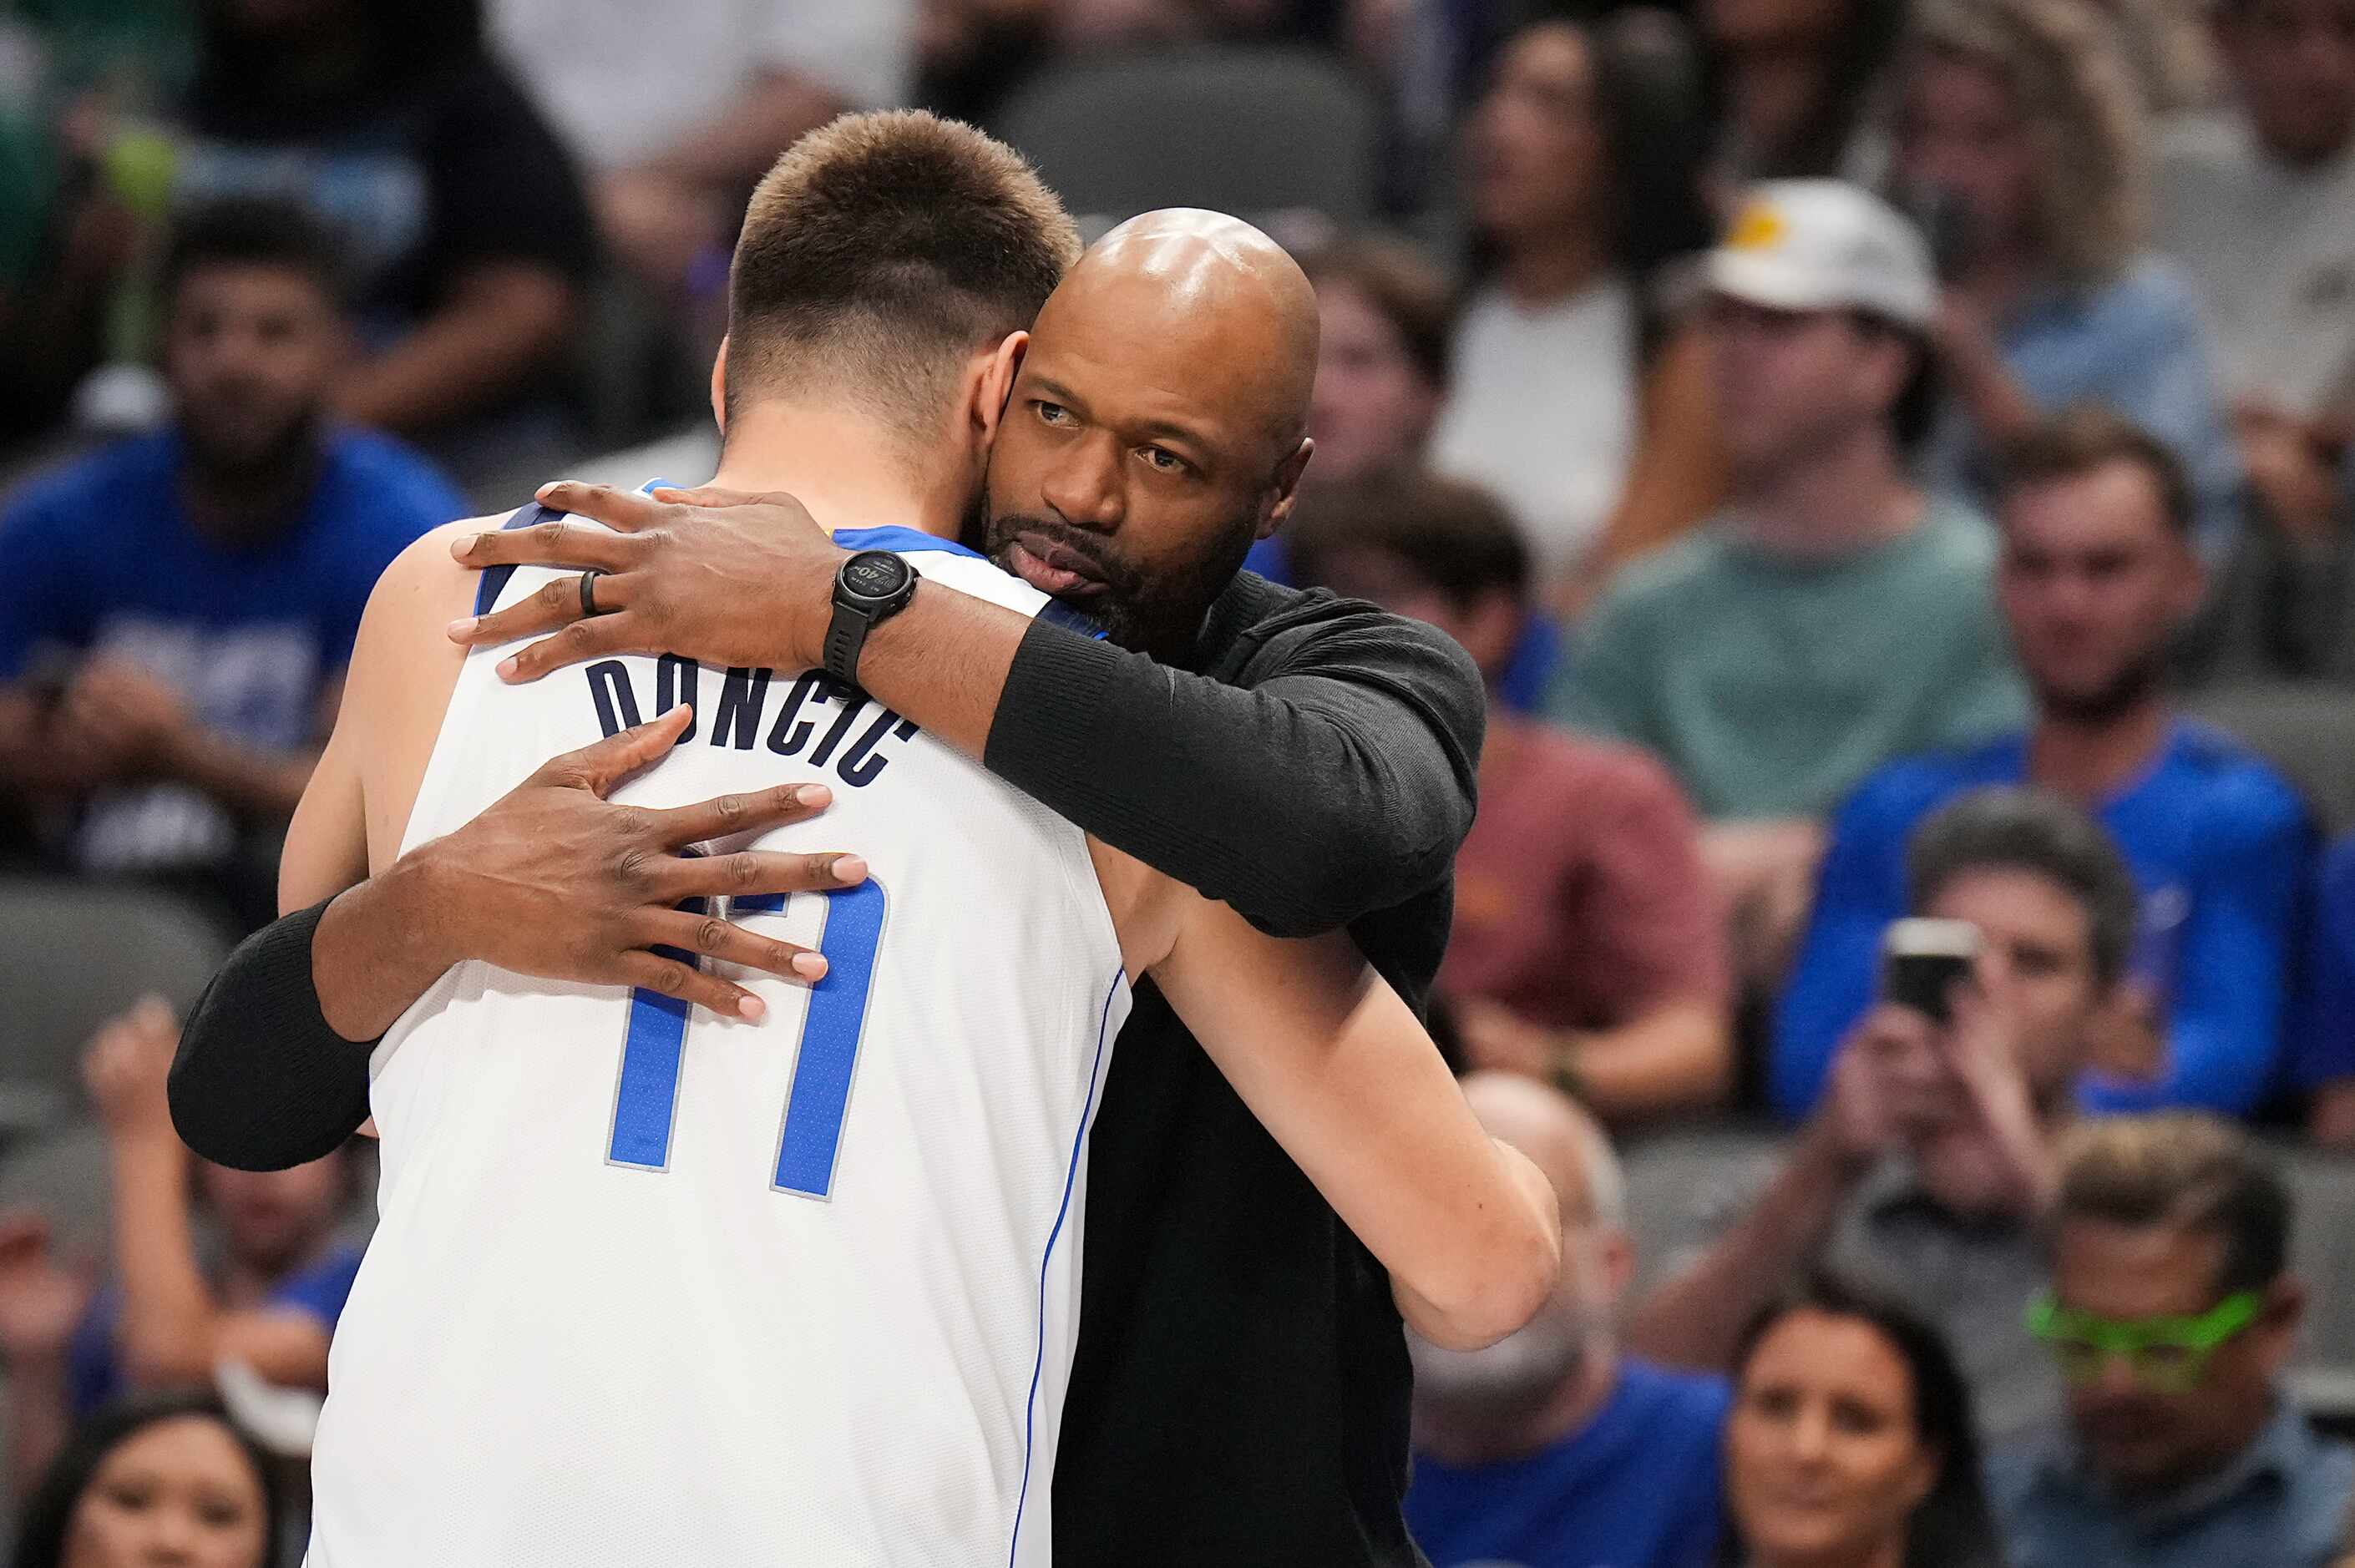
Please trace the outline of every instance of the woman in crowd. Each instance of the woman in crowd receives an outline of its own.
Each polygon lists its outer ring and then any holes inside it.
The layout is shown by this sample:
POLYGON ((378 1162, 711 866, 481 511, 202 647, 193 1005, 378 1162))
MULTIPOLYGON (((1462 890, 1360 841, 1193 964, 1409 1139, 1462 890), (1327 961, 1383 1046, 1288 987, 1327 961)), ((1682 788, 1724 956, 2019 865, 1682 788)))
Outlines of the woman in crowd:
POLYGON ((2104 402, 2170 445, 2191 471, 2203 552, 2220 559, 2237 532, 2242 476, 2205 334, 2190 291, 2145 253, 2148 132, 2137 88, 2101 16, 2072 0, 1924 0, 1915 12, 1897 70, 1893 175, 1899 197, 1924 219, 1946 286, 1938 346, 1953 396, 1933 448, 1935 477, 1984 496, 1990 480, 1990 456, 2041 413, 2080 401, 2104 402))
POLYGON ((1999 1568, 2003 1559, 1981 1478, 1980 1453, 1966 1386, 1950 1351, 1934 1329, 1904 1309, 1837 1279, 1818 1277, 1801 1284, 1754 1319, 1736 1347, 1734 1403, 1725 1435, 1725 1482, 1731 1527, 1720 1554, 1725 1568, 1999 1568))
POLYGON ((1570 604, 1625 487, 1641 431, 1645 296, 1653 270, 1669 256, 1706 243, 1708 225, 1696 184, 1697 146, 1650 34, 1626 26, 1606 32, 1550 20, 1525 28, 1508 43, 1468 125, 1466 193, 1477 244, 1479 277, 1457 331, 1449 397, 1432 443, 1432 466, 1497 492, 1529 535, 1549 601, 1570 604))
POLYGON ((27 1505, 11 1560, 16 1568, 136 1568, 165 1561, 193 1568, 272 1568, 280 1560, 283 1499, 271 1461, 209 1395, 180 1394, 113 1405, 86 1423, 52 1464, 27 1505))

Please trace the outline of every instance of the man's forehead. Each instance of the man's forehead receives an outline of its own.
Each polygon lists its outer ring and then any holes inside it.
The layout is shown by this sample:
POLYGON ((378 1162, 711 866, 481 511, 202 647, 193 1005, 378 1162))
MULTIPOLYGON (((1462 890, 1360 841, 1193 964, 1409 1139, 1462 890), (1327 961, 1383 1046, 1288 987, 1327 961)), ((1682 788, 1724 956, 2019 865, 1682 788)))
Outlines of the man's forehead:
POLYGON ((1051 380, 1096 417, 1163 421, 1194 427, 1209 437, 1236 429, 1246 416, 1239 396, 1244 385, 1232 357, 1209 351, 1201 334, 1161 332, 1153 322, 1136 317, 1051 321, 1043 314, 1020 373, 1026 384, 1051 380))

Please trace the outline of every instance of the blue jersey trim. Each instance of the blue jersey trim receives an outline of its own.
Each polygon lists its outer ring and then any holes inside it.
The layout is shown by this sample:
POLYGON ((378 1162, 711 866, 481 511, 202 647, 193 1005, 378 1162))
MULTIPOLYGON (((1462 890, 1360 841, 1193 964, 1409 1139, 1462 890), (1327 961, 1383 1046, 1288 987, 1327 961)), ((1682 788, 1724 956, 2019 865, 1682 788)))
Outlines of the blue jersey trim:
POLYGON ((831 536, 837 545, 854 550, 877 550, 897 552, 945 552, 977 559, 986 559, 978 553, 954 541, 935 536, 907 526, 889 525, 861 529, 843 529, 835 531, 831 536))
MULTIPOLYGON (((517 568, 511 564, 504 564, 483 569, 473 613, 478 618, 489 615, 517 568)), ((563 514, 551 511, 536 502, 518 508, 502 526, 502 532, 559 518, 563 514)))
POLYGON ((1034 1368, 1025 1414, 1025 1444, 1021 1486, 1009 1544, 1008 1563, 1011 1568, 1018 1550, 1019 1532, 1025 1506, 1035 1437, 1035 1407, 1043 1368, 1045 1343, 1044 1303, 1048 1267, 1070 1210, 1077 1166, 1092 1115, 1109 1020, 1109 1009, 1123 979, 1123 971, 1116 970, 1104 999, 1086 1100, 1071 1150, 1060 1206, 1040 1265, 1038 1303, 1039 1330, 1034 1368))
POLYGON ((1039 610, 1036 619, 1043 622, 1063 628, 1092 640, 1106 640, 1108 630, 1092 618, 1061 600, 1050 599, 1039 610))

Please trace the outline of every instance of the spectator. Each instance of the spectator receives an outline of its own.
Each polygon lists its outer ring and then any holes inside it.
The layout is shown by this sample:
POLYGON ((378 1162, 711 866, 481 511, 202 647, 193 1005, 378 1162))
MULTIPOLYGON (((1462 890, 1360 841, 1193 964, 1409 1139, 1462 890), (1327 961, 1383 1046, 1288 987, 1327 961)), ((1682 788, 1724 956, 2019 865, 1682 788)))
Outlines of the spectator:
POLYGON ((209 1395, 182 1394, 115 1405, 85 1424, 43 1478, 27 1504, 10 1560, 15 1568, 147 1568, 166 1563, 191 1568, 270 1568, 278 1562, 286 1502, 271 1460, 209 1395))
POLYGON ((1932 1325, 1900 1305, 1832 1278, 1818 1277, 1799 1286, 1762 1310, 1742 1335, 1735 1354, 1736 1397, 1725 1436, 1727 1495, 1735 1527, 1718 1560, 1742 1568, 2002 1568, 2005 1563, 1980 1475, 1978 1439, 1968 1392, 1950 1350, 1932 1325))
POLYGON ((1316 289, 1320 318, 1319 356, 1308 425, 1316 452, 1302 482, 1316 486, 1353 483, 1381 469, 1420 469, 1446 387, 1448 339, 1454 317, 1448 281, 1422 253, 1401 241, 1362 236, 1341 240, 1304 259, 1303 267, 1316 289))
POLYGON ((1729 1395, 1721 1380, 1666 1372, 1620 1353, 1614 1318, 1633 1266, 1621 1174, 1603 1130, 1567 1098, 1541 1086, 1504 1075, 1478 1074, 1465 1080, 1465 1094, 1489 1133, 1526 1153, 1552 1181, 1561 1210, 1563 1269, 1552 1296, 1529 1324, 1485 1351, 1442 1351, 1409 1335, 1415 1369, 1416 1463, 1406 1505, 1410 1528, 1435 1568, 1508 1561, 1527 1568, 1582 1568, 1605 1560, 1616 1568, 1706 1568, 1720 1533, 1718 1454, 1729 1395))
POLYGON ((336 226, 356 272, 357 318, 366 352, 335 380, 331 401, 344 418, 424 438, 453 463, 490 463, 490 448, 557 439, 553 397, 532 387, 567 343, 596 243, 580 183, 566 155, 517 85, 484 52, 473 0, 426 0, 394 7, 347 0, 207 0, 204 50, 172 179, 177 203, 257 194, 300 200, 336 226))
POLYGON ((730 253, 750 190, 783 150, 806 132, 850 109, 895 106, 909 99, 915 6, 911 0, 867 0, 848 5, 819 0, 696 0, 686 5, 582 6, 574 0, 490 0, 491 31, 587 174, 603 234, 625 265, 666 294, 700 283, 714 299, 723 294, 730 253))
POLYGON ((1438 985, 1452 1000, 1464 1049, 1473 1065, 1519 1072, 1569 1086, 1599 1114, 1617 1122, 1719 1103, 1732 1081, 1729 979, 1722 920, 1700 858, 1696 823, 1678 789, 1658 764, 1632 747, 1558 734, 1503 712, 1493 695, 1531 616, 1531 570, 1526 546, 1499 504, 1476 488, 1433 477, 1402 474, 1304 499, 1291 534, 1303 579, 1436 625, 1468 650, 1490 683, 1492 698, 1480 768, 1478 815, 1457 859, 1455 925, 1438 985))
POLYGON ((2238 535, 2242 475, 2196 303, 2177 277, 2143 254, 2148 130, 2136 90, 2096 12, 2068 0, 1923 0, 1899 71, 1894 174, 1906 198, 1931 216, 1945 287, 1937 335, 1955 396, 1944 411, 1932 455, 1940 481, 1984 495, 1991 483, 1990 457, 2045 412, 2084 400, 2105 401, 2175 450, 2191 477, 2199 546, 2211 561, 2229 552, 2238 535))
POLYGON ((2300 1021, 2300 1037, 2293 1063, 2295 1081, 2309 1097, 2307 1131, 2318 1141, 2339 1150, 2355 1150, 2355 838, 2336 844, 2324 859, 2317 900, 2313 946, 2307 969, 2308 1006, 2300 1021))
POLYGON ((1639 1351, 1679 1366, 1724 1367, 1742 1322, 1791 1274, 1821 1263, 1884 1286, 1940 1328, 1964 1363, 1985 1432, 2000 1440, 2050 1421, 2058 1404, 2045 1361, 2020 1315, 2043 1277, 2032 1229, 2053 1183, 2053 1142, 2071 1112, 2072 1090, 2126 956, 2135 912, 2132 879, 2098 826, 2063 800, 2025 790, 1987 790, 1955 802, 1925 827, 1913 849, 1913 911, 1977 926, 1984 945, 1977 984, 1957 986, 1947 1022, 1885 1000, 1853 1030, 1835 1060, 1829 1093, 1779 1170, 1736 1222, 1641 1308, 1630 1340, 1639 1351))
POLYGON ((1514 37, 1470 120, 1467 199, 1485 270, 1459 323, 1449 396, 1432 442, 1433 467, 1495 490, 1529 535, 1549 603, 1563 609, 1578 599, 1577 575, 1618 502, 1637 443, 1643 274, 1678 242, 1676 212, 1689 207, 1693 237, 1701 228, 1691 169, 1654 168, 1626 70, 1595 34, 1567 20, 1531 25, 1514 37))
POLYGON ((1758 181, 1800 177, 1840 177, 1855 174, 1861 122, 1900 36, 1905 8, 1898 0, 1705 0, 1700 11, 1702 32, 1718 75, 1724 122, 1713 173, 1729 197, 1758 181))
POLYGON ((2319 1568, 2334 1557, 2355 1481, 2355 1454, 2317 1439, 2281 1380, 2295 1351, 2307 1293, 2286 1265, 2292 1207, 2287 1191, 2241 1131, 2204 1117, 2176 1115, 2089 1123, 2066 1141, 2051 1228, 2052 1289, 2035 1307, 2034 1322, 2069 1390, 2066 1430, 1997 1456, 1989 1478, 2018 1568, 2208 1568, 2223 1563, 2319 1568))
POLYGON ((216 899, 246 929, 275 913, 274 842, 299 799, 327 725, 363 605, 382 567, 414 537, 467 509, 426 464, 391 441, 334 426, 324 411, 341 340, 331 256, 319 232, 289 208, 240 201, 190 214, 166 262, 165 370, 180 411, 172 429, 116 446, 26 489, 0 523, 0 789, 49 796, 77 810, 69 857, 85 871, 172 876, 216 899))
POLYGON ((48 1258, 39 1222, 17 1221, 0 1249, 0 1332, 9 1333, 14 1473, 27 1479, 43 1471, 75 1424, 132 1390, 195 1386, 209 1382, 218 1362, 241 1361, 270 1383, 325 1391, 329 1337, 359 1267, 359 1249, 336 1241, 334 1230, 352 1192, 349 1168, 342 1155, 278 1172, 244 1172, 206 1164, 197 1174, 197 1189, 220 1224, 224 1258, 211 1278, 200 1263, 191 1228, 189 1157, 172 1128, 165 1089, 178 1032, 164 1004, 152 999, 100 1031, 85 1060, 85 1078, 107 1130, 112 1176, 114 1285, 100 1293, 60 1339, 72 1271, 48 1258))
POLYGON ((2327 542, 2336 532, 2339 461, 2355 427, 2355 0, 2232 0, 2218 12, 2215 30, 2240 91, 2232 108, 2174 126, 2163 144, 2157 210, 2158 248, 2185 266, 2211 321, 2253 487, 2265 520, 2296 542, 2327 542))
POLYGON ((2030 783, 2059 791, 2096 814, 2128 858, 2142 889, 2141 932, 2120 1025, 2083 1085, 2085 1104, 2100 1110, 2190 1103, 2245 1114, 2272 1089, 2281 1057, 2287 984, 2302 883, 2312 849, 2305 811, 2294 789, 2236 741, 2175 715, 2162 685, 2170 639, 2197 611, 2202 587, 2187 482, 2169 450, 2112 414, 2086 407, 2038 424, 2014 444, 2004 463, 1998 591, 2014 644, 2037 699, 2032 727, 1979 748, 1895 762, 1869 779, 1837 815, 1807 935, 1779 1009, 1770 1074, 1770 1097, 1785 1117, 1802 1116, 1817 1097, 1836 1040, 1869 1008, 1880 931, 1903 910, 1905 847, 1923 818, 1959 793, 1985 785, 2030 783))
POLYGON ((1599 604, 1549 704, 1554 717, 1644 746, 1664 758, 1712 826, 1706 845, 1743 934, 1745 974, 1780 972, 1776 957, 1797 929, 1820 842, 1819 819, 1863 776, 1895 754, 1980 738, 2019 721, 2025 705, 2001 643, 1990 588, 1992 550, 1986 524, 1961 503, 1925 496, 1905 475, 1904 450, 1926 423, 1931 376, 1923 338, 1934 313, 1935 287, 1920 238, 1886 206, 1854 187, 1825 180, 1761 185, 1707 263, 1706 323, 1714 354, 1720 420, 1732 469, 1732 503, 1698 534, 1625 571, 1599 604))

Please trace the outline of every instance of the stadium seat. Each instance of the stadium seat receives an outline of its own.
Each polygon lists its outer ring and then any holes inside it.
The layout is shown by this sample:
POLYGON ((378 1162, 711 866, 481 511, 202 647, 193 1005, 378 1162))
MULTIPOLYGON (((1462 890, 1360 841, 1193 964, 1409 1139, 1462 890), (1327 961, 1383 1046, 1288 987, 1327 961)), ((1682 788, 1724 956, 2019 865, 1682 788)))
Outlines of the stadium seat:
POLYGON ((1344 223, 1363 221, 1373 212, 1379 128, 1376 102, 1362 82, 1328 58, 1305 50, 1214 47, 1073 60, 1043 70, 1007 103, 992 130, 1031 159, 1088 228, 1166 206, 1198 206, 1254 217, 1293 209, 1310 209, 1344 223))
POLYGON ((99 1023, 150 992, 161 995, 184 1015, 229 950, 228 943, 210 922, 169 895, 123 885, 93 885, 59 879, 0 879, 0 996, 7 1000, 0 1019, 0 1139, 54 1119, 80 1101, 79 1062, 81 1048, 99 1023))
POLYGON ((2299 1371, 2319 1401, 2355 1412, 2355 1161, 2296 1147, 2283 1147, 2277 1152, 2282 1171, 2290 1187, 2294 1203, 2293 1264, 2311 1292, 2299 1371), (2320 1389, 2334 1391, 2328 1401, 2319 1400, 2320 1389))
POLYGON ((2196 693, 2185 699, 2189 712, 2234 736, 2275 765, 2307 798, 2324 831, 2334 836, 2355 829, 2355 697, 2340 687, 2314 682, 2227 687, 2196 693))

